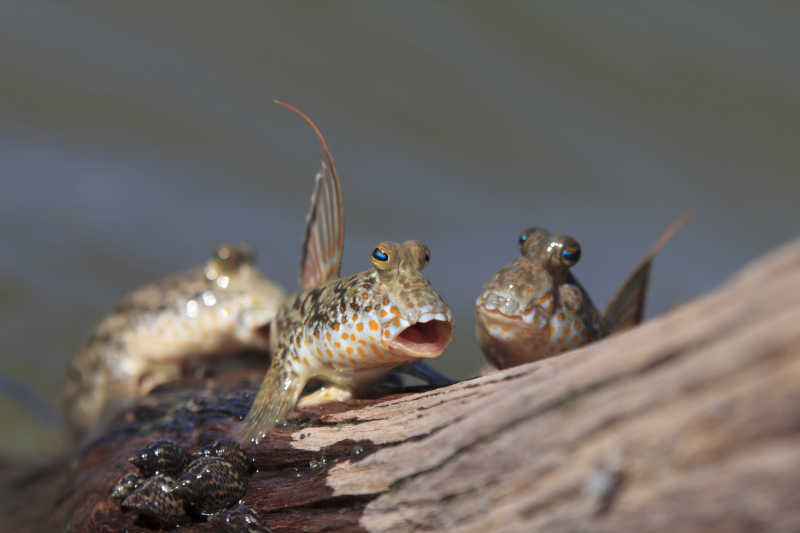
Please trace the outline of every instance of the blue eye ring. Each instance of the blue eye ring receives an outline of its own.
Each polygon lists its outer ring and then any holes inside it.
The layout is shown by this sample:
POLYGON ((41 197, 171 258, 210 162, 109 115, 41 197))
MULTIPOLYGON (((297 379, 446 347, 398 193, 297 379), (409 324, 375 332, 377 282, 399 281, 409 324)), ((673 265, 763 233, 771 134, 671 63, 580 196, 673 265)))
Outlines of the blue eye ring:
POLYGON ((372 254, 372 258, 375 260, 382 262, 388 261, 389 256, 388 255, 385 251, 377 247, 373 250, 372 254))
POLYGON ((561 255, 565 263, 569 264, 573 264, 577 263, 580 258, 581 254, 580 248, 562 248, 561 255))
POLYGON ((526 241, 528 239, 528 235, 526 234, 521 234, 518 241, 519 243, 519 245, 523 245, 526 241))

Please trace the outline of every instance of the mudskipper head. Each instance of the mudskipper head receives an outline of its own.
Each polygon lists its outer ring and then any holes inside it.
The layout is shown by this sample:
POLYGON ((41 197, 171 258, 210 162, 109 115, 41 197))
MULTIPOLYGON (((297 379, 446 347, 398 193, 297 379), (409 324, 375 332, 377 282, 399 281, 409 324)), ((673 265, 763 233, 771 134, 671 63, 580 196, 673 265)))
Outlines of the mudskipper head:
POLYGON ((205 268, 205 272, 206 278, 210 281, 216 281, 219 286, 225 288, 232 278, 247 269, 251 269, 255 261, 255 255, 253 251, 249 246, 242 244, 222 244, 215 249, 208 261, 205 268))
POLYGON ((476 303, 476 335, 483 351, 494 364, 502 368, 550 356, 587 341, 587 327, 585 317, 579 316, 589 299, 568 270, 580 260, 581 250, 577 241, 570 236, 552 235, 542 228, 529 228, 522 232, 518 239, 521 257, 503 267, 490 277, 476 303))
POLYGON ((219 313, 225 318, 232 314, 236 315, 235 334, 240 341, 269 350, 269 333, 270 323, 276 314, 280 304, 284 299, 284 294, 280 287, 263 277, 255 265, 255 252, 245 244, 222 244, 215 249, 204 268, 205 279, 217 286, 213 291, 205 291, 199 296, 205 306, 212 306, 222 303, 222 294, 236 294, 243 305, 237 308, 227 304, 219 305, 219 313))
POLYGON ((370 299, 373 303, 373 313, 380 329, 381 344, 395 358, 408 359, 438 357, 452 339, 454 326, 452 312, 437 290, 421 273, 430 260, 430 249, 419 241, 407 241, 402 244, 382 242, 373 249, 370 256, 374 269, 375 288, 374 296, 370 299))

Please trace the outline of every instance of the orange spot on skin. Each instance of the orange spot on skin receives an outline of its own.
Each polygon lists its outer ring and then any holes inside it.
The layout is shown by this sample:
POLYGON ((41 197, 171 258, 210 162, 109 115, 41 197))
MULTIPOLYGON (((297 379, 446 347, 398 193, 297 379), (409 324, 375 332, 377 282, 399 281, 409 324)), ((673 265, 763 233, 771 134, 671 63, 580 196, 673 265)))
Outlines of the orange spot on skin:
POLYGON ((291 357, 295 362, 299 363, 299 359, 296 355, 292 354, 291 357))
POLYGON ((564 342, 564 337, 559 337, 556 342, 560 344, 563 344, 564 342))
POLYGON ((555 326, 551 326, 550 329, 550 334, 551 336, 555 334, 556 330, 556 328, 555 326))
POLYGON ((392 325, 395 327, 400 327, 400 323, 398 319, 396 318, 392 320, 392 325))
POLYGON ((331 350, 330 349, 326 349, 326 354, 327 354, 329 358, 333 358, 333 354, 331 350))
POLYGON ((380 341, 380 345, 385 348, 388 347, 388 343, 384 340, 383 339, 380 341))
POLYGON ((573 343, 577 343, 579 340, 579 336, 577 335, 575 335, 572 340, 573 343))
POLYGON ((557 319, 560 321, 564 321, 565 317, 566 316, 562 313, 560 313, 557 315, 557 319))
POLYGON ((369 325, 370 329, 374 331, 377 331, 378 329, 378 323, 374 320, 370 320, 369 325))
POLYGON ((307 358, 303 357, 303 363, 308 367, 310 367, 311 366, 307 358))
POLYGON ((356 360, 352 358, 348 358, 348 361, 355 366, 356 364, 357 366, 357 362, 356 360))
POLYGON ((380 313, 381 318, 382 318, 386 317, 388 313, 387 312, 385 309, 382 309, 380 313))
POLYGON ((347 346, 346 349, 346 351, 348 355, 352 355, 354 350, 353 349, 351 346, 347 346))
POLYGON ((575 331, 579 331, 580 329, 580 325, 578 321, 577 320, 573 322, 573 327, 575 331))
POLYGON ((334 347, 338 349, 341 349, 341 343, 337 341, 333 343, 334 347))
POLYGON ((502 328, 501 326, 501 331, 505 333, 508 332, 508 328, 503 326, 502 328))
POLYGON ((368 343, 363 339, 358 339, 357 342, 362 345, 366 345, 368 343))
POLYGON ((339 324, 340 323, 336 322, 332 325, 333 330, 338 331, 339 329, 339 324))
POLYGON ((385 337, 389 337, 391 333, 390 332, 389 330, 385 330, 384 333, 384 335, 385 337))
POLYGON ((319 332, 317 329, 314 334, 315 338, 318 340, 320 336, 319 332))
POLYGON ((345 360, 346 359, 344 353, 338 351, 337 356, 343 360, 345 360))
POLYGON ((400 316, 400 313, 396 306, 392 306, 390 309, 390 311, 393 315, 398 316, 400 316))
POLYGON ((363 331, 363 324, 359 322, 359 323, 356 324, 356 330, 359 332, 363 331))
POLYGON ((346 333, 342 333, 341 338, 345 340, 347 340, 349 337, 350 336, 346 333))
POLYGON ((551 297, 551 294, 549 293, 548 292, 545 296, 541 297, 538 301, 539 304, 543 304, 547 302, 551 297))
POLYGON ((368 298, 368 294, 367 293, 363 293, 362 295, 362 299, 366 300, 368 298))
POLYGON ((388 296, 385 296, 383 301, 383 305, 386 306, 390 303, 389 302, 388 296))
POLYGON ((357 315, 353 315, 352 320, 354 322, 358 322, 359 318, 360 317, 356 314, 357 315))
POLYGON ((373 353, 376 357, 381 357, 381 351, 378 346, 374 344, 370 344, 370 348, 373 353))
POLYGON ((331 334, 328 332, 326 332, 326 337, 327 341, 331 342, 331 334))
POLYGON ((357 347, 357 349, 356 349, 358 354, 362 359, 366 357, 366 353, 364 351, 361 347, 357 347))
POLYGON ((565 325, 564 328, 564 333, 567 334, 570 332, 570 328, 569 325, 565 325))
POLYGON ((324 398, 330 399, 331 397, 331 393, 328 391, 326 391, 323 395, 324 398))
POLYGON ((323 356, 323 354, 321 348, 317 347, 316 350, 318 357, 322 358, 323 356))

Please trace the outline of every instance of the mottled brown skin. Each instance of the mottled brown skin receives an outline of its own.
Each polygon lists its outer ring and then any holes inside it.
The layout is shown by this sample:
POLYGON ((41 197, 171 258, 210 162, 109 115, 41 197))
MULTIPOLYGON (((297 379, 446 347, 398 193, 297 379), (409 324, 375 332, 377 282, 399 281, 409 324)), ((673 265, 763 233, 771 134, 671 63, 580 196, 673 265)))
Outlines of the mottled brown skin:
POLYGON ((528 228, 518 237, 521 256, 503 267, 490 277, 476 303, 476 337, 483 352, 491 364, 498 368, 505 368, 556 355, 635 325, 643 319, 646 294, 652 262, 657 252, 692 215, 687 213, 670 226, 623 283, 602 314, 598 311, 587 292, 570 271, 570 267, 577 263, 581 254, 580 245, 573 237, 552 234, 542 228, 528 228))
POLYGON ((245 349, 268 349, 268 342, 258 330, 273 318, 285 295, 280 288, 263 277, 255 266, 252 250, 244 246, 222 245, 217 249, 204 268, 195 269, 146 286, 129 295, 98 326, 68 368, 65 383, 65 403, 68 422, 75 435, 79 435, 98 423, 104 414, 149 391, 157 385, 180 377, 188 363, 209 356, 219 356, 245 349))
POLYGON ((487 282, 476 303, 476 334, 480 346, 489 361, 499 369, 554 355, 598 338, 607 333, 607 328, 588 294, 569 270, 580 255, 580 246, 573 238, 566 236, 553 236, 545 230, 531 227, 520 235, 521 256, 495 273, 487 282))
POLYGON ((280 310, 273 326, 272 362, 252 406, 238 434, 239 442, 259 441, 272 426, 283 422, 288 412, 294 407, 305 384, 314 377, 327 385, 304 399, 304 405, 337 399, 345 399, 373 386, 396 367, 420 358, 438 357, 453 337, 452 313, 441 295, 420 272, 430 258, 428 247, 418 241, 408 241, 402 244, 383 242, 374 249, 371 257, 373 268, 349 276, 328 281, 314 288, 295 293, 280 310))

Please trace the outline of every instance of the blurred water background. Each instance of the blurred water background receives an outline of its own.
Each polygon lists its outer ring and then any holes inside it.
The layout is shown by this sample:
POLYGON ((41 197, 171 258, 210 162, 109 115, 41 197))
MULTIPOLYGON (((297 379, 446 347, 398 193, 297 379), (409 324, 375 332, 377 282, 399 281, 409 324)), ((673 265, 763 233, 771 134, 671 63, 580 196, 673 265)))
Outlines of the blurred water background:
POLYGON ((516 234, 531 224, 574 235, 583 245, 583 257, 575 272, 601 307, 662 230, 686 209, 698 214, 657 257, 647 313, 651 317, 717 286, 749 260, 798 235, 800 92, 800 9, 795 3, 665 2, 442 2, 230 3, 197 1, 139 2, 0 1, 0 185, 0 454, 29 455, 60 446, 61 377, 65 366, 89 331, 126 293, 151 280, 201 264, 220 241, 248 241, 258 250, 261 269, 292 291, 319 145, 304 122, 271 102, 282 98, 309 113, 325 132, 342 177, 346 216, 344 273, 366 269, 370 248, 380 240, 424 239, 433 251, 427 274, 456 310, 456 341, 435 364, 446 373, 467 377, 483 364, 473 337, 473 302, 487 276, 517 255, 516 234))

